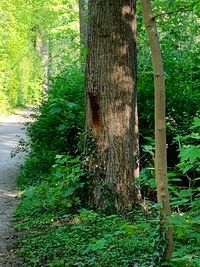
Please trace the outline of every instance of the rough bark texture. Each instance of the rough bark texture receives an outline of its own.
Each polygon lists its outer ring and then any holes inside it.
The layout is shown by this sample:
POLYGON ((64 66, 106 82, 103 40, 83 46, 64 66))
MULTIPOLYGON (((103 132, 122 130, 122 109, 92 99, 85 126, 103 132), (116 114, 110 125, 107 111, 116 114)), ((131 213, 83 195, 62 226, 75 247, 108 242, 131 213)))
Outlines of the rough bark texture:
POLYGON ((88 13, 88 0, 79 0, 79 13, 80 29, 80 42, 82 47, 87 47, 87 29, 88 13))
MULTIPOLYGON (((142 9, 145 23, 150 42, 150 46, 152 55, 153 70, 154 74, 155 94, 155 144, 156 142, 155 151, 155 169, 157 185, 157 195, 158 201, 162 206, 161 212, 163 223, 167 225, 168 221, 167 216, 171 215, 170 207, 168 187, 167 170, 167 161, 166 138, 166 132, 165 109, 165 84, 163 66, 160 45, 156 27, 156 23, 152 11, 151 4, 150 0, 142 0, 142 9)), ((167 258, 171 257, 173 249, 173 236, 171 227, 166 227, 164 229, 168 243, 166 253, 167 258)))
POLYGON ((93 170, 94 172, 92 186, 91 201, 96 207, 105 208, 115 208, 121 211, 125 210, 135 202, 135 190, 133 185, 135 161, 134 154, 134 149, 136 145, 134 138, 136 135, 134 126, 135 122, 134 118, 135 114, 136 94, 136 64, 135 17, 136 1, 116 0, 89 0, 89 7, 88 49, 87 70, 87 79, 86 83, 87 89, 88 110, 87 115, 87 125, 91 127, 96 141, 96 154, 93 163, 93 170))

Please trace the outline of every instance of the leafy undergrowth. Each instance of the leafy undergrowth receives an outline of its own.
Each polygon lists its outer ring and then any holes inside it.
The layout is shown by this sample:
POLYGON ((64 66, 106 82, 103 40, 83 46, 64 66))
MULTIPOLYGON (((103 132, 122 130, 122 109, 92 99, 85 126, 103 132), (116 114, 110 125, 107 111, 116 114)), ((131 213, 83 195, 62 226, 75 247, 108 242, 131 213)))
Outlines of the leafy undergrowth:
POLYGON ((20 233, 18 240, 18 253, 24 260, 24 266, 30 267, 49 266, 55 267, 70 266, 137 266, 144 267, 157 266, 190 267, 200 267, 199 251, 200 246, 197 246, 197 239, 199 234, 195 233, 191 237, 191 233, 187 227, 185 218, 180 219, 178 215, 174 218, 179 222, 179 226, 175 230, 175 250, 171 263, 153 263, 155 258, 162 254, 162 247, 157 247, 157 251, 155 251, 155 244, 158 244, 156 235, 158 220, 155 219, 147 220, 140 214, 135 211, 134 221, 122 217, 118 215, 110 215, 100 214, 90 210, 82 209, 75 215, 70 214, 63 211, 56 212, 51 210, 40 212, 32 208, 30 199, 24 198, 21 205, 18 209, 16 216, 17 223, 15 226, 15 230, 20 233))
POLYGON ((16 226, 19 231, 25 231, 20 241, 19 254, 25 258, 25 266, 52 266, 56 267, 67 266, 134 266, 137 262, 139 266, 150 266, 150 256, 152 252, 153 234, 149 234, 150 225, 144 221, 137 225, 133 225, 122 217, 115 215, 108 216, 87 210, 82 210, 75 216, 64 215, 59 217, 54 213, 48 213, 44 214, 39 218, 30 217, 16 226))
POLYGON ((56 157, 55 163, 52 167, 49 176, 44 178, 36 185, 27 188, 22 195, 22 200, 15 214, 15 230, 20 233, 18 241, 18 251, 20 256, 24 258, 24 266, 84 266, 133 266, 137 262, 141 266, 149 266, 151 259, 152 261, 153 243, 155 230, 152 230, 157 223, 152 221, 149 223, 143 215, 139 215, 138 212, 130 213, 131 219, 126 219, 119 215, 107 215, 81 208, 80 190, 83 186, 83 174, 79 160, 65 155, 61 155, 56 157))
MULTIPOLYGON (((171 263, 163 263, 163 251, 165 248, 165 241, 160 236, 158 214, 156 205, 148 203, 148 209, 146 213, 141 212, 139 209, 133 210, 124 216, 116 214, 108 215, 90 210, 81 207, 81 197, 80 192, 84 185, 83 179, 84 178, 79 159, 64 155, 60 155, 56 157, 55 163, 52 167, 50 173, 33 186, 30 186, 23 192, 21 202, 15 214, 15 229, 19 236, 17 242, 19 255, 24 259, 24 266, 31 267, 50 266, 54 267, 71 266, 125 266, 151 267, 159 266, 188 267, 200 267, 200 261, 199 254, 200 246, 199 241, 200 234, 198 229, 199 225, 198 200, 193 202, 193 209, 184 213, 174 213, 170 220, 174 227, 175 249, 171 263)), ((187 198, 186 194, 176 198, 179 204, 183 197, 187 198)))

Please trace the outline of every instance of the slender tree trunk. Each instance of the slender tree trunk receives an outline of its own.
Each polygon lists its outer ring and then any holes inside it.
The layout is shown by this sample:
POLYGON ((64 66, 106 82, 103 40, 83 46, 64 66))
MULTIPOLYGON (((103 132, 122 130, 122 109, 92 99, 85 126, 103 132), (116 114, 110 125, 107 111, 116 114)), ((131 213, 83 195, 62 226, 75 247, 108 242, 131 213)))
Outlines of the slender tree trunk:
MULTIPOLYGON (((80 34, 80 59, 82 70, 82 71, 85 75, 86 69, 86 52, 85 52, 87 48, 88 30, 88 0, 79 0, 79 16, 80 34)), ((89 109, 89 108, 86 96, 85 97, 85 114, 87 114, 89 109)), ((87 124, 85 124, 86 128, 87 130, 87 124)))
MULTIPOLYGON (((162 206, 161 211, 162 219, 162 223, 167 224, 168 222, 167 216, 171 214, 170 208, 168 187, 167 170, 167 162, 166 139, 166 133, 165 110, 165 84, 163 66, 160 45, 156 27, 156 23, 153 14, 150 0, 141 0, 142 8, 145 24, 150 41, 150 45, 152 56, 153 70, 154 74, 155 94, 155 140, 156 144, 155 151, 155 169, 157 185, 157 195, 158 201, 162 206)), ((166 257, 170 259, 173 249, 173 237, 172 228, 168 226, 164 229, 168 243, 166 253, 166 257)))
POLYGON ((88 14, 88 0, 79 0, 79 14, 80 30, 80 42, 82 47, 87 47, 87 30, 88 14))
POLYGON ((91 187, 90 202, 96 207, 106 209, 116 209, 122 211, 133 205, 136 198, 135 188, 133 185, 135 162, 135 154, 134 149, 138 143, 134 141, 136 134, 135 128, 136 96, 136 39, 135 35, 136 29, 135 17, 136 11, 136 1, 118 0, 89 0, 89 21, 88 44, 87 75, 87 99, 89 109, 87 113, 86 123, 92 130, 95 140, 96 151, 94 159, 92 163, 93 177, 91 187))
POLYGON ((48 92, 49 88, 49 50, 49 43, 44 40, 41 32, 40 29, 36 29, 36 49, 40 55, 41 57, 43 68, 43 74, 44 72, 43 79, 43 87, 45 92, 48 92))
POLYGON ((49 37, 48 44, 48 57, 47 68, 46 73, 47 77, 46 80, 47 85, 46 86, 48 92, 51 85, 52 68, 53 63, 52 50, 53 48, 51 39, 49 37))
POLYGON ((134 158, 135 162, 134 173, 134 177, 137 178, 139 177, 140 171, 140 167, 139 158, 140 154, 139 141, 139 126, 138 113, 137 96, 136 94, 135 96, 135 105, 134 120, 135 124, 134 131, 135 129, 134 138, 134 158))

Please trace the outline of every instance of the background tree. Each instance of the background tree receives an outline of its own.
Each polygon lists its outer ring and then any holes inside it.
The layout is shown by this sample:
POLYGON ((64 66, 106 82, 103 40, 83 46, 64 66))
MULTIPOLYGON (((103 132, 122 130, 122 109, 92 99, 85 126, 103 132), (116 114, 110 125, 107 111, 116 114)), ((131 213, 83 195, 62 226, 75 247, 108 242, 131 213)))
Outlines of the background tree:
POLYGON ((0 95, 0 110, 6 110, 10 107, 23 106, 27 104, 38 104, 41 100, 44 90, 48 89, 50 81, 50 76, 54 76, 66 68, 66 60, 73 61, 75 65, 79 60, 79 56, 78 7, 77 2, 74 0, 64 2, 61 0, 51 0, 47 2, 43 0, 36 1, 36 0, 25 2, 21 0, 17 1, 12 0, 6 1, 2 0, 0 4, 0 11, 2 15, 0 19, 0 35, 1 39, 0 44, 1 57, 0 64, 0 84, 1 88, 0 95))
POLYGON ((134 117, 136 101, 136 42, 135 38, 136 34, 135 14, 136 10, 136 1, 110 0, 105 2, 96 0, 94 1, 89 1, 88 54, 87 65, 87 97, 90 108, 86 118, 87 122, 92 129, 92 133, 95 138, 96 156, 93 162, 92 168, 94 172, 92 184, 92 193, 89 200, 97 207, 104 208, 112 207, 121 210, 125 210, 130 206, 132 206, 135 199, 135 190, 133 185, 134 171, 134 152, 135 142, 134 138, 135 124, 134 117))
POLYGON ((0 82, 1 86, 0 101, 0 109, 4 110, 9 107, 17 106, 21 106, 25 104, 32 104, 40 98, 41 94, 41 90, 40 85, 42 77, 42 72, 40 60, 35 52, 32 42, 32 23, 30 13, 30 3, 22 1, 17 1, 10 0, 8 1, 1 1, 0 6, 1 17, 0 22, 0 34, 1 38, 0 45, 1 49, 0 72, 0 82))
POLYGON ((87 27, 88 15, 88 0, 79 0, 79 15, 80 31, 80 40, 82 47, 87 47, 87 31, 88 25, 87 27))

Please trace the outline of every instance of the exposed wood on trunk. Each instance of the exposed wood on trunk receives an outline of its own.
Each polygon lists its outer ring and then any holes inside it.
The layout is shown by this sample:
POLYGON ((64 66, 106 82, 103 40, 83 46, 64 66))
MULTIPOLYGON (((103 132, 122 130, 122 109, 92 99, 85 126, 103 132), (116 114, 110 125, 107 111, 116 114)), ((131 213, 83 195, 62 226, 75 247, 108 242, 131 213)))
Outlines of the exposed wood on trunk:
POLYGON ((138 146, 134 139, 137 134, 135 131, 136 90, 136 55, 135 24, 136 1, 118 0, 109 0, 105 1, 93 0, 89 0, 89 7, 88 53, 87 66, 87 82, 86 80, 88 108, 86 125, 93 130, 96 141, 96 160, 93 165, 95 172, 92 183, 92 192, 90 200, 94 206, 102 208, 114 208, 121 211, 125 210, 133 205, 136 197, 135 187, 133 186, 135 161, 134 154, 134 148, 138 146))
MULTIPOLYGON (((158 203, 161 203, 162 206, 161 211, 162 219, 162 223, 167 224, 168 222, 167 217, 171 214, 170 207, 168 187, 167 170, 167 162, 166 139, 166 132, 165 109, 165 86, 164 73, 161 52, 158 34, 157 35, 156 23, 153 14, 150 0, 141 0, 142 8, 145 24, 149 38, 152 57, 153 70, 154 74, 155 96, 155 140, 156 144, 155 151, 155 169, 157 185, 157 193, 158 203)), ((173 237, 172 228, 166 225, 166 228, 163 228, 166 234, 168 245, 167 243, 166 257, 170 259, 172 254, 173 248, 173 237)))

